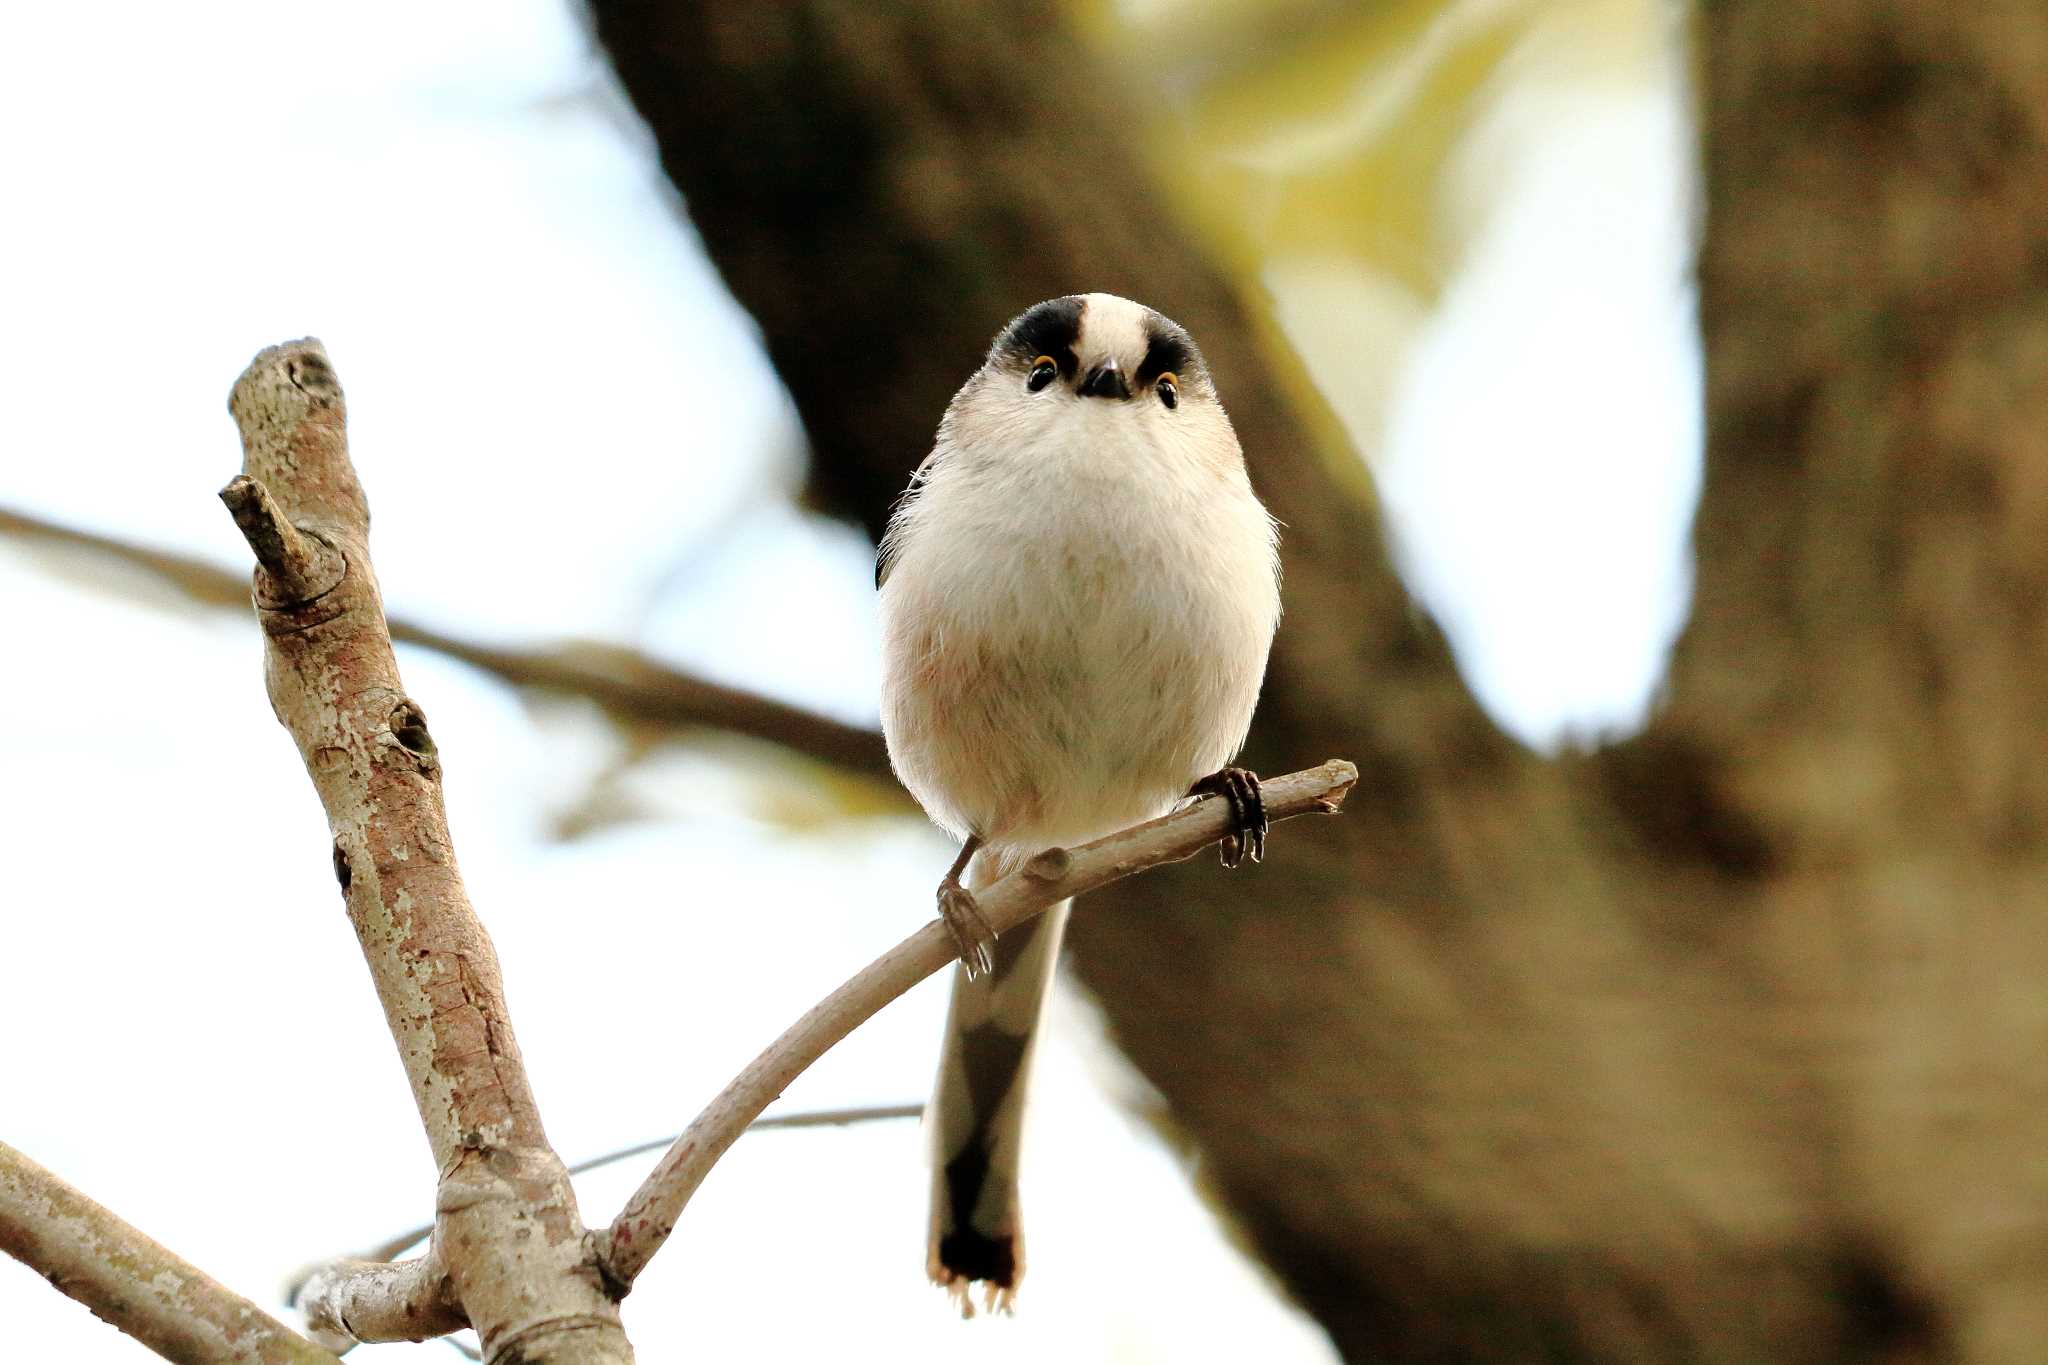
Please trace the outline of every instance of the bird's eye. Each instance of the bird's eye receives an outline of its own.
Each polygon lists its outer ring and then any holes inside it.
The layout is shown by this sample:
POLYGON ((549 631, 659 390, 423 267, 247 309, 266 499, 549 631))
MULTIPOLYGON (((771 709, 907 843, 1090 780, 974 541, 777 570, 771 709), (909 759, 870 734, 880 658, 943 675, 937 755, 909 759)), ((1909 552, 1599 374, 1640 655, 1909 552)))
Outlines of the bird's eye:
POLYGON ((1041 355, 1034 360, 1027 383, 1029 391, 1038 392, 1051 383, 1057 374, 1057 365, 1051 357, 1041 355))
POLYGON ((1156 391, 1161 402, 1170 410, 1177 408, 1179 397, 1177 376, 1170 371, 1162 374, 1156 382, 1156 391))

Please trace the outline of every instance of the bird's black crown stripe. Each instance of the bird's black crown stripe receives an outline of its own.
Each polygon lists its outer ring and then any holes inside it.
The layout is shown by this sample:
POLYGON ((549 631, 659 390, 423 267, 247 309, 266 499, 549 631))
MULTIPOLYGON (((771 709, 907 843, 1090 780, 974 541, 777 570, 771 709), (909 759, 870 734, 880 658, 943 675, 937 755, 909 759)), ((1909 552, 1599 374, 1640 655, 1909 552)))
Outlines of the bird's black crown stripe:
POLYGON ((1187 381, 1201 373, 1201 359, 1188 334, 1176 324, 1155 315, 1148 327, 1148 346, 1146 355, 1135 377, 1140 386, 1149 384, 1164 372, 1172 371, 1187 381))
POLYGON ((1037 304, 1010 323, 998 340, 991 358, 1007 361, 1019 367, 1028 367, 1038 355, 1052 356, 1063 375, 1071 376, 1077 367, 1077 359, 1073 348, 1079 336, 1084 303, 1080 296, 1066 296, 1037 304))

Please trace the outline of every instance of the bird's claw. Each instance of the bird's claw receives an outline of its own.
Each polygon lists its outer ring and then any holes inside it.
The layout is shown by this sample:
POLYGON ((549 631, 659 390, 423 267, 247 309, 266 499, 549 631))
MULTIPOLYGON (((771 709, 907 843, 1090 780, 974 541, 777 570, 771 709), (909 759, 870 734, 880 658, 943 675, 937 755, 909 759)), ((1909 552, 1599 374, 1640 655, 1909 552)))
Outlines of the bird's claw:
POLYGON ((1235 868, 1248 856, 1255 863, 1262 861, 1269 827, 1258 776, 1249 769, 1227 767, 1197 781, 1189 790, 1190 796, 1215 795, 1223 797, 1231 808, 1234 827, 1220 844, 1220 860, 1226 868, 1235 868))
POLYGON ((960 960, 970 980, 993 970, 992 948, 997 936, 981 913, 973 894, 956 880, 949 878, 941 883, 937 893, 939 912, 954 940, 960 960))

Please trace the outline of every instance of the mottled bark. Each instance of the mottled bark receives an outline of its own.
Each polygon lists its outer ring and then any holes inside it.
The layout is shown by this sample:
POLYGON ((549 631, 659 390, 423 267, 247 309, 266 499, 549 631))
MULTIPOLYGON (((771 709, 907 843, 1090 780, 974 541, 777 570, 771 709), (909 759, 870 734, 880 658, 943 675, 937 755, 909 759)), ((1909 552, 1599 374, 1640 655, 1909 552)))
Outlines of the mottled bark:
MULTIPOLYGON (((1748 0, 1703 8, 1707 224, 1702 272, 1712 440, 1698 535, 1698 603, 1663 710, 1641 737, 1595 756, 1540 762, 1487 725, 1394 577, 1353 453, 1328 448, 1249 312, 1166 212, 1135 157, 1140 124, 1046 5, 594 1, 595 23, 726 281, 755 315, 813 437, 815 500, 875 530, 993 328, 1040 296, 1109 288, 1177 315, 1204 345, 1285 540, 1288 609, 1251 753, 1355 755, 1364 774, 1345 821, 1286 832, 1250 879, 1164 874, 1101 892, 1074 920, 1075 965, 1254 1245, 1353 1360, 2033 1360, 2048 1326, 2048 1084, 2032 1061, 2048 1040, 2048 778, 2042 765, 2048 559, 2048 165, 2048 16, 2035 7, 1834 0, 1801 9, 1748 0)), ((1144 1228, 1107 1229, 1144 1273, 1144 1228)))

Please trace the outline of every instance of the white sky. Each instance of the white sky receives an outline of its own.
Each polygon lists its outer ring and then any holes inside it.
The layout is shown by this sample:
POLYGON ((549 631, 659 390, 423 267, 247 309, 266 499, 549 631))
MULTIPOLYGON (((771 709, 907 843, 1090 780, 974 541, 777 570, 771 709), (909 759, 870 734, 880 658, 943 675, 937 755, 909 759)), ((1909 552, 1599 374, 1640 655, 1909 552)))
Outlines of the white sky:
MULTIPOLYGON (((245 565, 215 491, 240 464, 225 392, 257 348, 307 332, 324 337, 350 393, 354 450, 375 510, 377 566, 393 611, 485 639, 611 638, 859 722, 873 720, 878 673, 869 547, 788 509, 801 438, 747 320, 721 292, 557 0, 321 8, 249 3, 12 7, 0 23, 0 193, 0 504, 245 565)), ((97 563, 0 540, 0 592, 19 651, 0 675, 0 905, 0 1134, 213 1274, 267 1305, 297 1264, 364 1246, 425 1217, 433 1173, 332 880, 318 804, 261 694, 258 634, 249 621, 177 609, 97 563)), ((1426 322, 1395 397, 1381 474, 1420 585, 1460 639, 1483 694, 1524 735, 1622 722, 1644 705, 1677 611, 1678 555, 1697 431, 1669 417, 1696 401, 1679 287, 1676 97, 1665 83, 1530 112, 1509 100, 1473 144, 1520 167, 1442 315, 1426 322)), ((400 659, 437 732, 462 867, 502 957, 521 1042, 556 1144, 570 1160, 676 1129, 739 1065, 822 992, 917 924, 949 851, 916 820, 807 824, 796 772, 738 770, 708 751, 672 750, 631 778, 629 795, 660 817, 564 846, 544 836, 620 742, 575 705, 532 708, 489 679, 426 653, 400 659)), ((1082 1004, 1063 995, 1040 1070, 1029 1174, 1032 1273, 1015 1320, 960 1324, 922 1279, 923 1150, 914 1125, 755 1136, 725 1161, 625 1308, 641 1356, 1005 1361, 1328 1360, 1328 1347, 1229 1247, 1170 1156, 1115 1105, 1130 1085, 1082 1004), (1145 1244, 1142 1282, 1121 1248, 1145 1244)), ((797 1107, 919 1099, 930 1080, 943 1001, 931 982, 818 1066, 789 1096, 797 1107)), ((0 1258, 0 1356, 91 1363, 153 1358, 0 1258)), ((585 1182, 586 1221, 603 1222, 647 1166, 643 1160, 585 1182)))

